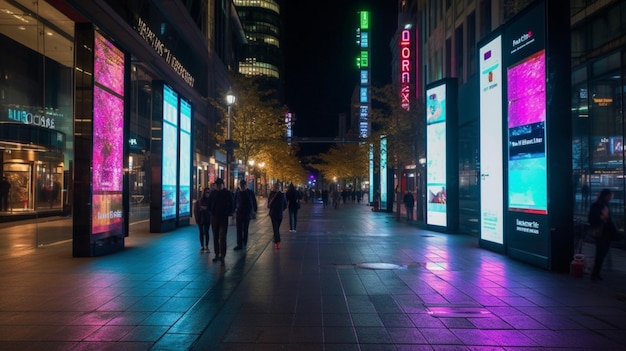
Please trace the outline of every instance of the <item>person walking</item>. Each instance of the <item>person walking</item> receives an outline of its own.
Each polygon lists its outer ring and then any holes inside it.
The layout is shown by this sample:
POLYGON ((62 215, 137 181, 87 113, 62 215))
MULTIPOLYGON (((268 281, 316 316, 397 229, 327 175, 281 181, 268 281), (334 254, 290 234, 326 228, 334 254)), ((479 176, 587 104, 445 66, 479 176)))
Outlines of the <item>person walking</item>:
POLYGON ((410 190, 407 189, 405 194, 403 198, 403 202, 405 206, 407 214, 407 222, 410 223, 413 221, 413 213, 415 200, 413 195, 410 190))
POLYGON ((232 193, 224 187, 223 179, 219 178, 215 180, 216 189, 210 193, 209 201, 210 205, 209 209, 211 214, 211 224, 213 232, 214 246, 215 256, 213 260, 214 262, 220 260, 222 265, 224 265, 227 245, 227 240, 228 220, 233 211, 233 200, 232 193))
POLYGON ((252 212, 257 212, 257 205, 254 193, 247 188, 247 182, 242 179, 239 184, 239 188, 236 193, 235 200, 236 232, 237 234, 237 246, 233 249, 236 251, 241 250, 247 246, 249 230, 249 225, 252 212))
POLYGON ((199 230, 199 237, 201 245, 200 251, 210 253, 209 246, 209 233, 211 221, 209 206, 210 206, 209 199, 211 191, 209 187, 204 189, 202 197, 195 202, 193 214, 195 217, 199 230))
POLYGON ((603 189, 598 195, 595 201, 591 206, 588 216, 588 221, 592 229, 598 231, 598 235, 595 236, 596 244, 596 250, 594 264, 591 276, 591 280, 602 280, 601 273, 603 262, 610 248, 611 242, 617 234, 617 230, 612 220, 609 209, 609 203, 613 196, 611 189, 603 189))
POLYGON ((8 202, 9 204, 9 194, 11 186, 11 185, 6 176, 5 177, 4 175, 0 181, 0 210, 4 212, 8 211, 9 209, 8 202))
POLYGON ((377 189, 374 194, 373 202, 373 206, 372 211, 377 212, 380 210, 381 200, 381 196, 379 191, 377 189))
POLYGON ((283 212, 287 206, 285 195, 281 192, 277 183, 274 183, 271 191, 268 197, 268 201, 269 215, 271 220, 274 238, 274 244, 275 249, 280 249, 280 241, 281 243, 280 233, 279 229, 282 222, 283 216, 283 212))
POLYGON ((289 216, 290 232, 296 232, 297 222, 297 215, 301 205, 300 202, 302 196, 299 191, 295 189, 295 186, 291 183, 288 187, 288 189, 285 195, 288 204, 289 216))

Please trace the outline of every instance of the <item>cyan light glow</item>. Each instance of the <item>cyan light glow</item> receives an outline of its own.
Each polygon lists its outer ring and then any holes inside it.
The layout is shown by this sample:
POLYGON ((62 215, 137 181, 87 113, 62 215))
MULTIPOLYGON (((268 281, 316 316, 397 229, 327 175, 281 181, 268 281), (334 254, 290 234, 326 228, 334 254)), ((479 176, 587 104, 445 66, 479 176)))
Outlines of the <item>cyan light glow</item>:
POLYGON ((179 175, 179 196, 178 200, 179 206, 179 215, 185 216, 191 214, 191 125, 192 121, 191 114, 191 106, 185 99, 180 99, 180 141, 179 160, 180 164, 179 175))
POLYGON ((163 107, 162 166, 162 220, 176 218, 177 198, 178 200, 177 187, 177 179, 178 137, 178 94, 165 84, 163 90, 163 107))

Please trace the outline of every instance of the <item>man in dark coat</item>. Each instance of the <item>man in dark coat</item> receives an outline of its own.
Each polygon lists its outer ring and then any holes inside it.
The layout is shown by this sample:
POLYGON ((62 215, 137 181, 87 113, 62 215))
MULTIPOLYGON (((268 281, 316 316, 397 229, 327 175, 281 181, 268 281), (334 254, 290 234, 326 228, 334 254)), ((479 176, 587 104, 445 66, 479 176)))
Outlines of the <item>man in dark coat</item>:
POLYGON ((223 266, 226 252, 227 242, 228 218, 233 213, 233 200, 231 192, 224 187, 223 179, 219 178, 215 180, 216 190, 211 192, 209 198, 211 218, 211 224, 213 233, 215 256, 214 261, 221 261, 223 266))
POLYGON ((254 193, 247 188, 247 182, 242 179, 239 184, 239 188, 235 197, 235 210, 237 234, 237 245, 233 250, 241 250, 247 245, 249 224, 252 211, 257 211, 257 205, 254 193))

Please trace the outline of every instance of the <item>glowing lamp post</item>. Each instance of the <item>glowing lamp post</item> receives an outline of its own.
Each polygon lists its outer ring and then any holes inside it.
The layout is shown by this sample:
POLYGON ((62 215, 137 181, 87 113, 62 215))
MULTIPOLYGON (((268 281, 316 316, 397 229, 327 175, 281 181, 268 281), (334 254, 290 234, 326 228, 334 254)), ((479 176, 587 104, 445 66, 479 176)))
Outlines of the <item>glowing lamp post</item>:
POLYGON ((225 146, 227 153, 227 180, 226 184, 228 184, 232 187, 234 183, 232 172, 233 171, 232 166, 233 149, 235 148, 234 142, 231 138, 231 108, 237 99, 230 88, 226 95, 226 102, 228 107, 227 126, 227 138, 225 142, 225 146))

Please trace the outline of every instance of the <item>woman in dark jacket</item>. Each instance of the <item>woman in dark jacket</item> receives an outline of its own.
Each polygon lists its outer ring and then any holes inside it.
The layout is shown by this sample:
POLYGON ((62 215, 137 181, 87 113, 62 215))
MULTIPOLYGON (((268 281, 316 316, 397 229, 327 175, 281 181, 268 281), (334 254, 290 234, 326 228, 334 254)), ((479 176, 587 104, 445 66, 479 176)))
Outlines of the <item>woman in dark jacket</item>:
POLYGON ((209 207, 209 201, 210 189, 208 187, 204 189, 202 197, 196 201, 194 208, 194 214, 199 230, 199 237, 201 246, 200 252, 210 252, 208 245, 209 243, 210 214, 209 207))
POLYGON ((288 204, 289 216, 290 232, 296 232, 297 222, 297 214, 300 207, 300 200, 303 198, 299 191, 296 190, 294 185, 290 184, 286 193, 285 196, 288 204))
POLYGON ((285 195, 281 192, 277 183, 272 185, 272 190, 268 196, 268 201, 269 215, 271 220, 274 237, 275 249, 280 249, 280 234, 279 230, 283 217, 283 212, 286 208, 287 204, 286 203, 285 195))

